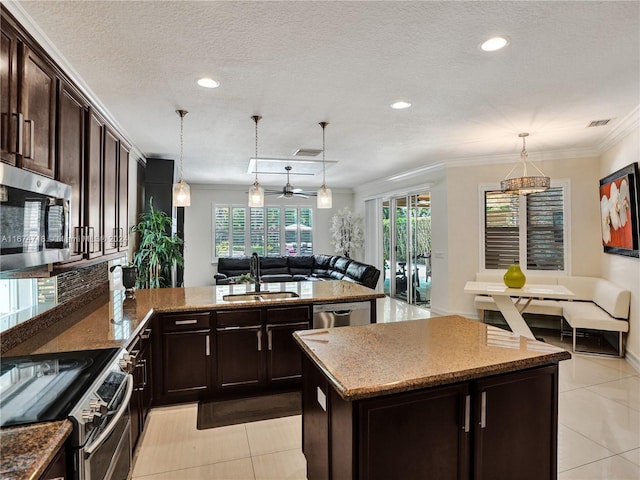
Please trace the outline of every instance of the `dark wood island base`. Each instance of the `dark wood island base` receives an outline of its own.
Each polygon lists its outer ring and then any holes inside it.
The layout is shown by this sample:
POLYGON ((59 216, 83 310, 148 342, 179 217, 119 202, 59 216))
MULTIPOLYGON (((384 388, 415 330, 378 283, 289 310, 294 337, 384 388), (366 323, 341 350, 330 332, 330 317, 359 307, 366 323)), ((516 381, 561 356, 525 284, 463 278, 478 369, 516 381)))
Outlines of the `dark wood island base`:
POLYGON ((561 349, 513 335, 468 319, 453 316, 411 322, 330 329, 326 334, 299 332, 295 335, 304 352, 302 397, 303 407, 303 449, 307 462, 307 478, 311 480, 332 479, 508 479, 512 478, 538 480, 557 478, 558 361, 571 356, 561 349), (452 342, 459 333, 460 349, 434 343, 444 328, 452 342), (351 370, 347 363, 360 360, 351 370), (392 357, 389 349, 398 350, 392 357), (495 333, 501 340, 493 342, 495 333))

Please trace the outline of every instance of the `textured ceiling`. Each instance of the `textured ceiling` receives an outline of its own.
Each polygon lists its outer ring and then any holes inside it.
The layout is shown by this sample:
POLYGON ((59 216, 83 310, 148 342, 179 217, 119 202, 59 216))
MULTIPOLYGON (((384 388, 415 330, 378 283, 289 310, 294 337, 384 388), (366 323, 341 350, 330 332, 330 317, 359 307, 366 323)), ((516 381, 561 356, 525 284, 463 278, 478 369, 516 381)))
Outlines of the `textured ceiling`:
MULTIPOLYGON (((75 1, 10 1, 9 9, 28 15, 145 155, 176 159, 179 151, 179 118, 175 110, 182 107, 191 113, 185 118, 184 175, 188 183, 251 184, 248 162, 255 154, 253 114, 264 116, 259 125, 259 157, 289 158, 300 148, 322 148, 322 130, 317 122, 326 121, 326 159, 338 162, 326 171, 329 187, 352 187, 420 167, 458 161, 483 161, 483 157, 510 155, 517 161, 520 148, 519 132, 531 132, 527 144, 531 160, 551 161, 575 152, 597 152, 620 124, 640 106, 640 2, 555 1, 539 2, 393 2, 75 1), (510 36, 510 46, 498 52, 484 53, 477 46, 494 33, 510 36), (194 81, 201 76, 210 76, 222 83, 218 89, 202 89, 194 81), (401 98, 414 104, 408 110, 392 110, 388 105, 401 98), (585 128, 592 120, 614 118, 606 127, 585 128)), ((296 186, 320 186, 321 178, 317 175, 291 177, 296 186)), ((275 185, 284 183, 281 177, 269 175, 262 182, 275 185)))

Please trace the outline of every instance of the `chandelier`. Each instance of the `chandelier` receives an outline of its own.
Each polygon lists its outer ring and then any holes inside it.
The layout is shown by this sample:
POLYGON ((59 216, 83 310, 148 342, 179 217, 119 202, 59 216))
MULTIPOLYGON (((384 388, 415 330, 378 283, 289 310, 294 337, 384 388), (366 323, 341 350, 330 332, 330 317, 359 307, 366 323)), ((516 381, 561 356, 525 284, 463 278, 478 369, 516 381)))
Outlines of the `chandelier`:
POLYGON ((518 166, 517 163, 501 182, 501 190, 506 193, 526 195, 532 193, 537 193, 545 191, 550 187, 550 179, 538 168, 535 165, 531 164, 538 172, 540 176, 529 176, 527 173, 527 156, 525 139, 530 133, 521 133, 518 135, 522 140, 523 144, 520 156, 522 161, 523 172, 523 176, 519 177, 509 177, 518 166))

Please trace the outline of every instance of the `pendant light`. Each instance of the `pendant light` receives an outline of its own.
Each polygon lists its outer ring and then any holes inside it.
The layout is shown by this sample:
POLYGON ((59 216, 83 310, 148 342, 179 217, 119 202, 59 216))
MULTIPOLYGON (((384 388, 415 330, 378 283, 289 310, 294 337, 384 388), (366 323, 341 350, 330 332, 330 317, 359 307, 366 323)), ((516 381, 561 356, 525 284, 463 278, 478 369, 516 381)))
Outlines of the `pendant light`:
POLYGON ((263 207, 264 203, 264 190, 259 183, 258 178, 258 122, 263 117, 256 115, 251 117, 255 123, 255 156, 256 160, 255 167, 255 180, 253 184, 250 188, 248 195, 248 207, 263 207))
POLYGON ((527 156, 525 139, 530 133, 520 133, 518 136, 522 139, 523 145, 521 153, 521 157, 523 168, 523 176, 508 178, 518 165, 517 163, 501 182, 501 190, 506 193, 511 193, 525 195, 532 193, 537 193, 545 191, 550 187, 550 178, 546 176, 539 168, 532 164, 535 169, 539 172, 540 176, 527 176, 527 156))
POLYGON ((323 182, 321 188, 317 192, 317 208, 322 209, 327 209, 332 208, 332 196, 331 189, 327 188, 325 178, 325 129, 329 122, 321 122, 319 124, 322 128, 323 134, 322 147, 323 176, 323 182))
POLYGON ((184 118, 189 112, 185 110, 176 110, 176 112, 180 117, 180 149, 179 182, 173 184, 173 204, 177 207, 186 207, 190 206, 190 187, 183 179, 183 132, 184 118))

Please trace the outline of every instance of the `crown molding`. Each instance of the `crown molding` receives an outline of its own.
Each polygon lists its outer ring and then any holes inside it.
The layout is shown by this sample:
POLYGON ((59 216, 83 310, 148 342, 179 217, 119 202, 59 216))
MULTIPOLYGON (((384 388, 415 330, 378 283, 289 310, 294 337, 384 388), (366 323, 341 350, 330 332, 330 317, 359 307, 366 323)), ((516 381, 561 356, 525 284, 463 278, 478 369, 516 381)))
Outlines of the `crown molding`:
POLYGON ((3 0, 2 4, 32 37, 60 68, 82 93, 91 101, 92 105, 103 118, 113 125, 131 147, 131 153, 140 158, 146 158, 146 156, 142 151, 135 143, 131 141, 130 137, 122 126, 109 111, 66 58, 58 49, 40 27, 29 15, 19 2, 14 0, 3 0))
POLYGON ((638 105, 631 113, 621 120, 608 134, 602 142, 598 145, 598 149, 601 154, 607 151, 622 140, 624 138, 633 132, 637 131, 640 127, 640 105, 638 105))

